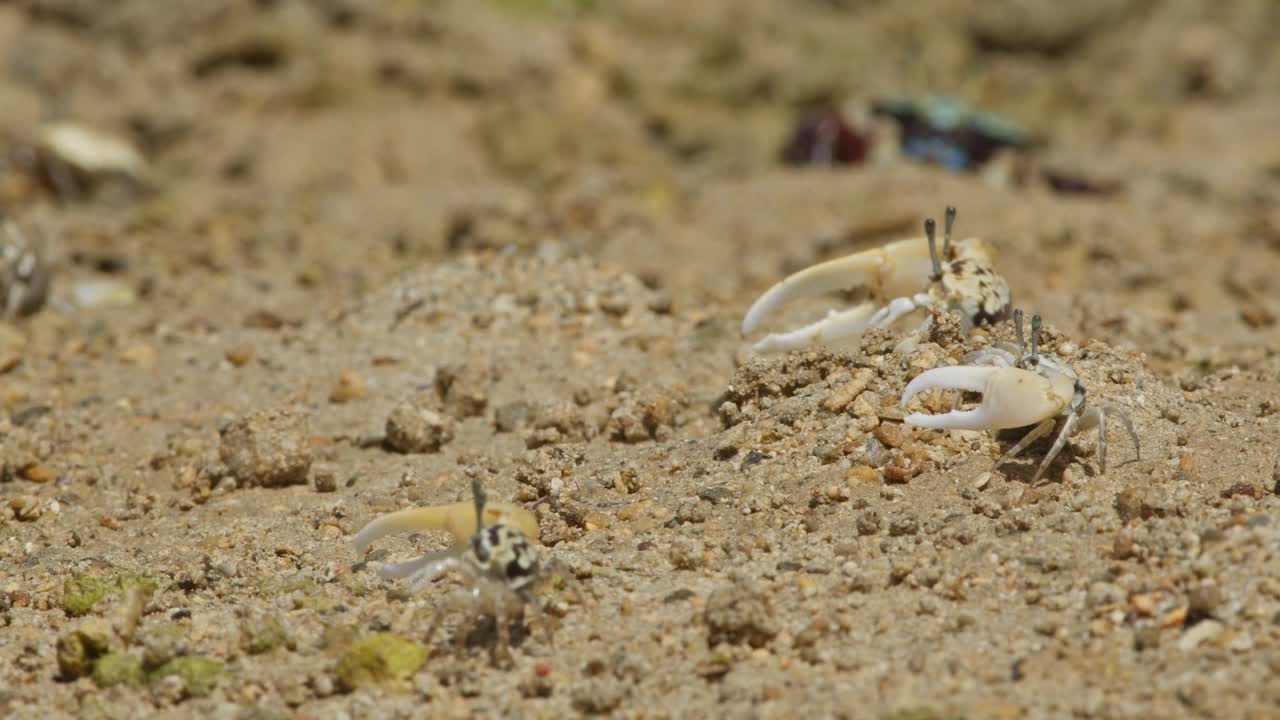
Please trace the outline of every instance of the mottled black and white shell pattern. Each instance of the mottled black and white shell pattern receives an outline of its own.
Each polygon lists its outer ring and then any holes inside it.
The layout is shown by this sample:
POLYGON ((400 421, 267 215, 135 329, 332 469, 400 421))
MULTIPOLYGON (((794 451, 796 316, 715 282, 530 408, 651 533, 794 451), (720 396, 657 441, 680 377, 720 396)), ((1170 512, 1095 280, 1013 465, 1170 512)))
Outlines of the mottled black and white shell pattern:
POLYGON ((983 252, 980 256, 963 253, 946 265, 940 281, 947 304, 960 312, 967 325, 966 330, 972 327, 993 325, 1006 319, 1011 312, 1011 294, 1006 279, 996 271, 983 252))
POLYGON ((35 313, 42 307, 47 299, 49 287, 49 271, 37 247, 31 245, 13 221, 0 217, 0 318, 10 320, 35 313))
POLYGON ((538 550, 524 533, 514 527, 499 523, 481 529, 471 537, 466 558, 473 566, 478 575, 507 584, 513 589, 520 589, 534 580, 539 572, 540 560, 538 550))

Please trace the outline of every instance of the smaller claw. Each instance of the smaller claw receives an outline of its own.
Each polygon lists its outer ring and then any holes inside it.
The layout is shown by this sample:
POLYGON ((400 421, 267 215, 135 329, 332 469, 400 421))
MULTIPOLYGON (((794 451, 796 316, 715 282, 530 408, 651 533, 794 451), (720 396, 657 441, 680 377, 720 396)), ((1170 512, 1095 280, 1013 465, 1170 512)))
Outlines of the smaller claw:
POLYGON ((1065 401, 1049 380, 1033 372, 1016 368, 984 366, 954 366, 937 368, 922 373, 910 382, 903 393, 902 406, 906 407, 914 396, 926 390, 938 388, 980 392, 984 396, 978 407, 971 410, 955 410, 942 414, 913 413, 904 418, 905 424, 935 429, 994 430, 1023 427, 1055 416, 1063 410, 1065 401))
POLYGON ((769 334, 753 345, 753 350, 760 353, 777 352, 800 349, 816 343, 828 343, 842 338, 859 336, 869 326, 875 307, 869 303, 863 303, 844 311, 832 311, 823 319, 793 331, 769 334))
POLYGON ((378 571, 379 576, 386 579, 401 578, 409 578, 411 591, 416 592, 428 583, 456 564, 461 554, 460 548, 456 547, 430 553, 416 559, 398 563, 383 564, 378 571))

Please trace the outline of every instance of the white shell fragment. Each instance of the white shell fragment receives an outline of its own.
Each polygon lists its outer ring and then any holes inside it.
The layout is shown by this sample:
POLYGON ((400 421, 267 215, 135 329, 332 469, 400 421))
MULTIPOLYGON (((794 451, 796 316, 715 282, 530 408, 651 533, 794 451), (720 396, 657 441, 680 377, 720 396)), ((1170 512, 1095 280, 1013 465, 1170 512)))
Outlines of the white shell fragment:
POLYGON ((80 125, 65 122, 49 125, 42 131, 41 145, 60 160, 80 171, 92 175, 118 174, 140 181, 147 173, 147 164, 141 154, 127 142, 86 128, 80 125))
POLYGON ((138 298, 133 288, 126 284, 110 280, 84 281, 75 286, 73 292, 76 305, 85 308, 99 308, 124 307, 134 304, 138 298))

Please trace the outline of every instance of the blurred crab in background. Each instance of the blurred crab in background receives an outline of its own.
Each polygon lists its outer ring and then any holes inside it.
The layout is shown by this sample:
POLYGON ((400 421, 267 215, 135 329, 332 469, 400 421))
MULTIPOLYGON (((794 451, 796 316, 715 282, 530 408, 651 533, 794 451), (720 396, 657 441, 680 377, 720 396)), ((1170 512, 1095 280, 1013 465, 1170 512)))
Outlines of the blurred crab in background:
MULTIPOLYGON (((361 555, 374 540, 393 532, 407 530, 447 530, 456 538, 455 544, 447 549, 430 553, 413 560, 382 565, 377 573, 384 578, 407 578, 411 592, 416 592, 449 570, 459 570, 464 577, 466 588, 452 598, 455 608, 463 611, 465 620, 455 636, 458 646, 464 645, 479 619, 486 614, 494 619, 497 636, 494 658, 510 656, 510 623, 523 617, 525 607, 533 602, 533 588, 542 577, 558 572, 548 562, 526 531, 536 532, 536 519, 528 510, 504 503, 489 505, 480 481, 477 477, 472 484, 473 500, 470 517, 463 517, 463 504, 403 510, 374 520, 358 533, 355 541, 357 552, 361 555)), ((436 612, 427 636, 434 636, 444 618, 445 612, 436 612)))
POLYGON ((50 282, 50 271, 38 244, 30 240, 15 221, 0 212, 0 320, 9 321, 35 313, 44 305, 48 297, 50 282))
POLYGON ((1108 195, 1122 190, 1123 182, 1115 177, 1091 177, 1072 165, 1047 164, 1040 151, 1048 145, 1047 139, 1037 137, 1010 117, 973 107, 956 98, 934 96, 884 98, 869 103, 853 100, 841 106, 830 105, 799 114, 779 156, 784 164, 795 167, 857 166, 865 163, 890 164, 902 157, 940 166, 954 173, 979 173, 989 185, 1001 187, 1042 184, 1057 193, 1083 195, 1108 195))
POLYGON ((919 160, 935 162, 952 171, 974 170, 986 164, 1001 150, 1020 151, 1027 149, 1032 143, 1031 135, 1014 121, 997 114, 973 108, 957 99, 929 96, 921 98, 893 98, 878 100, 872 105, 872 114, 893 120, 899 126, 903 153, 919 160))
POLYGON ((1126 412, 1115 404, 1106 404, 1090 407, 1086 406, 1086 390, 1075 371, 1060 358, 1039 351, 1041 317, 1034 316, 1031 323, 1031 341, 1029 353, 1024 338, 1021 310, 1016 310, 1013 315, 1019 345, 1004 342, 966 354, 963 365, 937 368, 923 372, 908 384, 902 396, 902 407, 906 407, 917 394, 934 388, 959 390, 982 393, 982 401, 976 408, 968 410, 955 409, 943 414, 912 413, 903 419, 905 424, 934 429, 997 430, 1035 426, 997 461, 996 467, 1013 458, 1063 420, 1061 431, 1032 478, 1035 484, 1072 435, 1097 427, 1098 433, 1099 472, 1106 473, 1107 447, 1106 439, 1108 418, 1113 417, 1123 425, 1134 443, 1136 456, 1140 459, 1139 439, 1126 412))
POLYGON ((745 337, 755 331, 770 314, 791 301, 828 292, 864 288, 873 299, 843 311, 831 310, 827 317, 796 330, 768 335, 753 346, 758 353, 799 349, 812 345, 856 340, 866 329, 887 327, 901 317, 921 307, 938 307, 959 313, 964 331, 978 325, 991 324, 1006 318, 1010 307, 1010 292, 1006 280, 994 270, 992 246, 977 237, 952 242, 951 236, 956 214, 955 207, 947 207, 942 248, 937 248, 934 219, 925 220, 925 237, 904 240, 815 265, 785 278, 756 300, 745 315, 742 331, 745 337))
POLYGON ((152 174, 144 157, 125 139, 70 122, 59 122, 45 126, 34 141, 10 141, 8 150, 0 154, 0 201, 10 206, 22 206, 45 194, 59 202, 69 202, 86 199, 103 186, 116 187, 125 197, 152 186, 152 174))

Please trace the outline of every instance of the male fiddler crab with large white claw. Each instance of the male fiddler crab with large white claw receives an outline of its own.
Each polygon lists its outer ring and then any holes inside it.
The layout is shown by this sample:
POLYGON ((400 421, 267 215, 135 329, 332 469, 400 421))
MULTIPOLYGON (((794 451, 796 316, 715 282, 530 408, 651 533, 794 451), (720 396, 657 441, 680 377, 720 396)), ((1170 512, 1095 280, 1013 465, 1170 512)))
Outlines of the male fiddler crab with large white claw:
MULTIPOLYGON (((468 586, 452 598, 455 608, 464 611, 464 621, 455 638, 459 647, 464 646, 481 615, 490 615, 495 621, 497 637, 493 658, 509 656, 511 643, 510 623, 523 617, 525 606, 532 602, 532 586, 549 569, 540 551, 522 528, 537 528, 536 522, 529 511, 502 503, 486 507, 486 496, 478 478, 472 484, 474 522, 462 516, 463 504, 404 510, 381 517, 368 524, 356 537, 357 552, 362 554, 373 541, 392 532, 413 529, 449 530, 458 541, 450 548, 430 553, 410 561, 382 565, 377 573, 384 578, 407 578, 411 592, 416 592, 449 570, 460 570, 468 586), (473 528, 473 532, 463 541, 465 531, 473 528)), ((444 612, 436 612, 427 636, 433 637, 444 619, 444 612)))
POLYGON ((848 309, 830 311, 826 318, 795 330, 767 335, 753 346, 757 352, 787 351, 844 340, 855 340, 869 328, 884 328, 917 309, 931 306, 959 313, 965 332, 979 325, 993 324, 1007 317, 1011 302, 1008 284, 993 268, 994 251, 986 241, 975 237, 952 242, 952 231, 956 216, 955 207, 946 208, 943 242, 940 253, 935 238, 935 220, 925 220, 925 237, 908 239, 811 266, 780 281, 755 301, 746 314, 742 329, 744 336, 752 334, 771 313, 793 300, 835 291, 865 288, 872 299, 848 309))
POLYGON ((904 423, 924 428, 997 431, 1034 425, 1033 429, 997 460, 996 467, 1015 457, 1028 446, 1051 431, 1059 421, 1063 419, 1062 429, 1032 478, 1035 484, 1072 435, 1097 427, 1099 467, 1102 474, 1106 472, 1107 448, 1106 438, 1108 417, 1118 419, 1134 442, 1136 456, 1140 459, 1139 439, 1126 412, 1114 403, 1086 407, 1086 390, 1075 371, 1060 358, 1039 350, 1041 319, 1038 314, 1031 320, 1031 344, 1028 352, 1023 333, 1022 311, 1014 310, 1014 321, 1019 345, 1004 342, 966 354, 963 359, 965 365, 936 368, 921 373, 907 385, 902 397, 903 408, 919 393, 936 388, 982 393, 981 404, 970 410, 955 409, 943 414, 912 413, 904 418, 904 423))

